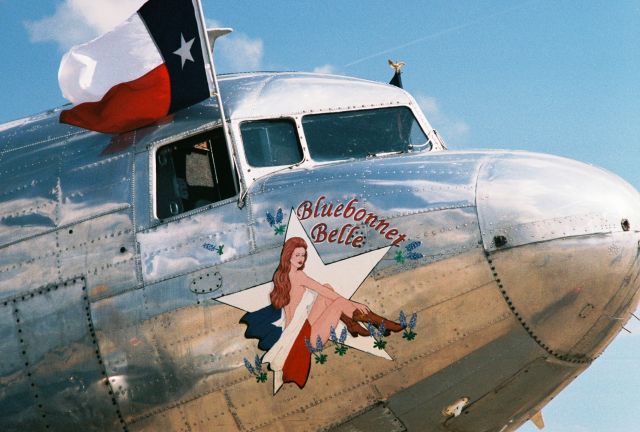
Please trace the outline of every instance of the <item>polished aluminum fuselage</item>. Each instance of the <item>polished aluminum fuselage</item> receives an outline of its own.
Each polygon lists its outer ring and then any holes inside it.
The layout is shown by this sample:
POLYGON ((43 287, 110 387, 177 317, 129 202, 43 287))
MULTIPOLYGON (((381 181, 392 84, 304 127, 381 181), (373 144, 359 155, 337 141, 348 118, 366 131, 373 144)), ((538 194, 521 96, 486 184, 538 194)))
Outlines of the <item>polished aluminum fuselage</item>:
MULTIPOLYGON (((638 301, 640 197, 633 188, 611 173, 577 162, 547 155, 501 151, 445 151, 411 96, 398 88, 362 80, 309 74, 246 74, 220 80, 236 156, 239 196, 162 221, 155 217, 155 151, 161 146, 221 125, 214 100, 191 107, 161 125, 114 137, 57 124, 57 110, 0 127, 0 423, 2 430, 320 430, 366 430, 513 431, 533 415, 596 358, 619 331, 638 301), (243 312, 215 299, 271 281, 284 239, 275 234, 265 215, 280 208, 288 214, 306 200, 315 201, 322 196, 327 204, 355 200, 421 244, 419 259, 395 259, 405 244, 390 249, 353 297, 392 318, 402 311, 418 311, 417 339, 407 343, 397 336, 387 349, 392 361, 355 351, 312 368, 307 387, 286 386, 275 395, 245 370, 242 360, 259 352, 254 340, 244 338, 243 312), (291 169, 252 169, 246 164, 238 124, 246 120, 291 117, 298 125, 305 114, 400 105, 410 107, 435 145, 432 151, 319 164, 310 159, 302 136, 305 162, 291 169), (464 397, 469 400, 458 417, 442 411, 464 397), (222 256, 202 247, 205 242, 226 245, 222 256)), ((367 240, 362 250, 325 242, 315 245, 325 264, 390 245, 373 227, 361 225, 367 240)), ((335 217, 301 221, 307 231, 320 221, 337 227, 335 217)))

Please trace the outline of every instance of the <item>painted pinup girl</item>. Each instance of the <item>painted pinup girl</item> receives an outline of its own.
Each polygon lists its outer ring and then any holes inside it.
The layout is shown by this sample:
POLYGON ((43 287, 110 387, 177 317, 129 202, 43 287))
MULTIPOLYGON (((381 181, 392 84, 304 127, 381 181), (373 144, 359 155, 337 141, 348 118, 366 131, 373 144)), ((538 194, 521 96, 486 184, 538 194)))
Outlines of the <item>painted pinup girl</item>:
POLYGON ((349 300, 336 293, 329 284, 321 284, 305 274, 304 270, 307 254, 307 243, 301 237, 292 237, 286 241, 282 250, 279 265, 273 276, 274 287, 270 295, 271 305, 259 311, 247 314, 240 320, 248 325, 246 336, 260 339, 258 348, 268 351, 262 361, 270 363, 270 368, 276 372, 276 384, 284 382, 294 382, 301 388, 305 385, 310 367, 311 356, 305 344, 305 338, 314 342, 318 335, 324 343, 328 340, 331 327, 335 329, 340 321, 344 323, 352 336, 369 336, 369 331, 358 322, 371 323, 378 328, 383 321, 388 332, 397 332, 403 329, 401 325, 375 314, 365 305, 349 300))

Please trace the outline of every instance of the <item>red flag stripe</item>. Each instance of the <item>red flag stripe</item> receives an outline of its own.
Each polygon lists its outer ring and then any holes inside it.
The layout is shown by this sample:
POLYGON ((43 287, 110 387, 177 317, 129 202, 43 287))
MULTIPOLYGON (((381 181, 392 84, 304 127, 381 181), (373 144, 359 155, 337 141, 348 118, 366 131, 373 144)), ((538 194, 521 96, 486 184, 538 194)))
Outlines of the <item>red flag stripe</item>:
POLYGON ((171 101, 171 89, 169 73, 166 66, 162 64, 139 78, 125 83, 117 84, 108 91, 100 101, 82 103, 68 110, 62 111, 60 115, 61 122, 105 133, 118 133, 133 130, 150 124, 168 114, 171 101))
POLYGON ((308 321, 305 322, 292 346, 283 366, 283 382, 293 382, 297 384, 300 389, 305 386, 310 371, 311 361, 311 355, 305 344, 305 339, 310 339, 311 331, 311 327, 308 321))

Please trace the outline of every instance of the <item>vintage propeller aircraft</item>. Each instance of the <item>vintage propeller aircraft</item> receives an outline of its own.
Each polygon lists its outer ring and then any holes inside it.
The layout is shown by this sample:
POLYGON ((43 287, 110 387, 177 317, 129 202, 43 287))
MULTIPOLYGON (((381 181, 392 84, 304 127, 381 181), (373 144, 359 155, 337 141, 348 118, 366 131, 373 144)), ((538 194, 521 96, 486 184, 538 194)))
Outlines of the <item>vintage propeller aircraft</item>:
POLYGON ((176 113, 159 124, 119 135, 91 132, 57 122, 60 108, 0 126, 0 421, 1 430, 253 431, 276 430, 499 432, 514 430, 530 419, 542 427, 541 408, 590 365, 618 333, 639 302, 640 196, 629 184, 603 169, 551 155, 509 151, 448 151, 409 93, 396 86, 349 77, 292 72, 221 75, 220 88, 230 139, 224 134, 219 105, 213 98, 176 113), (287 272, 293 310, 276 306, 274 281, 283 267, 287 272), (331 314, 329 333, 317 339, 314 325, 331 314))

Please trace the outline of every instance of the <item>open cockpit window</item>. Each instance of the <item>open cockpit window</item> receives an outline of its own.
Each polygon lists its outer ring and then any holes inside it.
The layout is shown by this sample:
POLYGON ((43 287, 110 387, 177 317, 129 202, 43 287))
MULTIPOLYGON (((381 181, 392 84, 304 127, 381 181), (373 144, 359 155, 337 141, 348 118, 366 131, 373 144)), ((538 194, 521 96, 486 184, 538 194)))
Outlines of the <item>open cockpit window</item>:
POLYGON ((213 131, 167 145, 159 148, 156 154, 156 209, 158 218, 164 219, 235 196, 237 192, 233 168, 224 138, 224 132, 220 128, 213 131))
POLYGON ((308 115, 303 117, 302 122, 305 137, 312 159, 319 161, 328 161, 355 158, 363 158, 388 153, 399 153, 411 150, 417 151, 431 148, 431 144, 410 109, 406 107, 385 108, 355 111, 308 115))
POLYGON ((240 125, 240 129, 247 161, 252 167, 270 167, 275 166, 290 165, 298 163, 303 160, 303 155, 296 130, 296 124, 291 120, 262 120, 244 122, 240 125))

